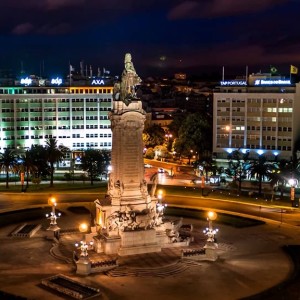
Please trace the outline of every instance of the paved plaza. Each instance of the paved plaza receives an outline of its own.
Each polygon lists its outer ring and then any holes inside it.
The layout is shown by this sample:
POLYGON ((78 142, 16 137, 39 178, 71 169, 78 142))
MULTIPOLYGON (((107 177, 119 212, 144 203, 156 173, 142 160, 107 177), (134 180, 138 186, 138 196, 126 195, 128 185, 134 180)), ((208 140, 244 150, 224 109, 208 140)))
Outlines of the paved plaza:
MULTIPOLYGON (((257 294, 282 282, 289 278, 293 271, 293 265, 289 256, 280 248, 285 245, 294 245, 298 243, 299 235, 299 229, 273 223, 268 223, 241 229, 223 225, 215 224, 219 228, 218 241, 218 260, 214 262, 185 260, 181 259, 181 248, 168 248, 159 253, 154 253, 123 257, 118 260, 119 266, 115 269, 105 274, 92 274, 88 276, 80 276, 75 274, 75 266, 72 262, 72 254, 75 249, 74 243, 82 238, 80 233, 72 233, 62 236, 59 246, 45 239, 44 234, 49 222, 45 217, 30 222, 42 224, 42 228, 31 238, 21 238, 11 237, 10 233, 16 228, 17 224, 4 226, 0 232, 0 251, 1 255, 0 270, 0 290, 4 292, 30 299, 70 299, 65 296, 55 293, 41 286, 41 280, 57 274, 62 274, 93 287, 99 288, 103 294, 97 299, 146 299, 166 300, 171 299, 240 299, 257 294)), ((89 221, 90 217, 88 213, 79 213, 67 207, 61 210, 63 214, 58 223, 61 228, 76 228, 81 221, 89 221)), ((204 221, 184 218, 184 223, 193 224, 194 228, 193 232, 194 240, 191 247, 196 249, 202 247, 206 241, 202 231, 208 225, 204 221)), ((96 254, 90 251, 90 256, 92 260, 96 258, 96 254)))

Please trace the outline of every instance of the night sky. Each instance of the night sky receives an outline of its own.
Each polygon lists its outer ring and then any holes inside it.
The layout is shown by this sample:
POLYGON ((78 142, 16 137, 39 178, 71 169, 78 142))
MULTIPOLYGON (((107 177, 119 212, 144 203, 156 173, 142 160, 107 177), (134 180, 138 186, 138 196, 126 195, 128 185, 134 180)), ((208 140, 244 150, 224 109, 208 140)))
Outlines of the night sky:
POLYGON ((20 0, 1 0, 0 34, 0 69, 10 69, 19 73, 22 67, 29 74, 64 75, 68 73, 69 62, 78 70, 81 59, 96 72, 98 67, 109 69, 114 76, 120 74, 123 68, 124 54, 129 51, 132 55, 135 67, 139 75, 143 77, 153 75, 168 75, 180 71, 195 74, 214 72, 222 73, 222 66, 225 66, 225 74, 234 73, 243 75, 247 64, 250 72, 268 72, 271 65, 276 66, 280 74, 288 74, 290 64, 300 67, 300 0, 196 0, 192 1, 168 0, 20 0))

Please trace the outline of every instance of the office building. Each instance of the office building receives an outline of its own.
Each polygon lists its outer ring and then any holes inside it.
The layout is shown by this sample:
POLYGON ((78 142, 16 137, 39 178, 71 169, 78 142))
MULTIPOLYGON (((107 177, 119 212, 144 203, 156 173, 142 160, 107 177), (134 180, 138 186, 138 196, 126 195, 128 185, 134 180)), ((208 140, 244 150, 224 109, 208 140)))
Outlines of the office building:
POLYGON ((72 151, 90 148, 97 149, 111 149, 112 135, 108 114, 112 107, 113 81, 109 78, 99 78, 95 77, 69 82, 59 78, 55 78, 51 80, 47 80, 30 76, 15 82, 13 86, 0 86, 0 109, 1 113, 0 134, 0 150, 2 153, 5 148, 18 149, 27 149, 34 145, 44 145, 46 139, 53 138, 57 139, 58 143, 70 148, 72 151))
POLYGON ((213 126, 213 150, 215 157, 223 159, 227 159, 229 153, 235 150, 239 149, 243 152, 250 151, 250 157, 254 158, 262 154, 273 160, 276 156, 281 159, 291 159, 295 150, 295 142, 300 138, 300 83, 293 84, 291 80, 269 74, 252 74, 247 79, 226 81, 221 81, 219 86, 215 89, 213 97, 214 101, 213 126))

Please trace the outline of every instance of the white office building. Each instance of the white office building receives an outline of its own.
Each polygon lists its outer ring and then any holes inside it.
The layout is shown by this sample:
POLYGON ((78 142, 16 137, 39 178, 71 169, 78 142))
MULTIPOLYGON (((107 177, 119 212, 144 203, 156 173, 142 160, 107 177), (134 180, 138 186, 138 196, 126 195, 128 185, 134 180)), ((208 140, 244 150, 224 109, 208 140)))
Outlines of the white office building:
POLYGON ((213 152, 217 158, 226 159, 232 151, 239 149, 243 152, 249 151, 252 158, 256 157, 263 154, 270 159, 277 157, 290 160, 295 150, 295 143, 300 137, 300 83, 292 84, 290 79, 283 79, 278 76, 271 76, 271 74, 252 74, 245 80, 220 81, 220 86, 214 91, 213 146, 213 152))
POLYGON ((0 131, 0 150, 2 153, 5 148, 18 149, 29 149, 33 144, 44 145, 46 139, 51 138, 57 139, 58 143, 70 148, 72 151, 90 148, 99 149, 111 149, 112 141, 112 134, 108 114, 112 107, 113 95, 113 81, 109 78, 89 78, 84 81, 72 82, 72 84, 64 84, 62 79, 56 78, 51 80, 35 79, 28 77, 22 79, 13 86, 0 86, 0 110, 1 114, 0 131))

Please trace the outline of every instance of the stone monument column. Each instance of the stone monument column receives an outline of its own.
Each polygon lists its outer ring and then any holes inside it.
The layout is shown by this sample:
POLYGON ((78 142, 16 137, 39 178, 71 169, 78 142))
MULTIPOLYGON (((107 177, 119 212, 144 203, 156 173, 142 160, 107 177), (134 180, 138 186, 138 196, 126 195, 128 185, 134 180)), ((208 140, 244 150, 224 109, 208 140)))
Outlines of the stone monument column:
POLYGON ((99 235, 94 238, 94 244, 97 252, 103 252, 107 254, 117 253, 120 255, 128 255, 161 251, 161 246, 170 240, 163 229, 162 218, 163 211, 158 211, 157 206, 157 198, 153 195, 149 195, 146 181, 144 177, 144 169, 143 152, 144 146, 142 138, 146 113, 142 107, 142 102, 136 95, 136 87, 141 81, 135 70, 131 60, 131 56, 128 52, 125 56, 124 69, 122 75, 121 82, 117 82, 114 87, 114 97, 113 108, 109 115, 113 137, 112 141, 111 170, 109 177, 107 196, 103 199, 95 201, 97 214, 96 219, 99 230, 99 235))
POLYGON ((127 106, 122 102, 115 102, 113 111, 110 114, 113 135, 112 146, 111 165, 112 169, 110 174, 108 192, 112 200, 112 204, 117 210, 121 207, 129 205, 131 209, 141 210, 149 208, 151 200, 147 192, 147 186, 144 177, 143 149, 144 147, 142 137, 142 133, 144 128, 145 114, 141 106, 141 101, 133 101, 127 106))

